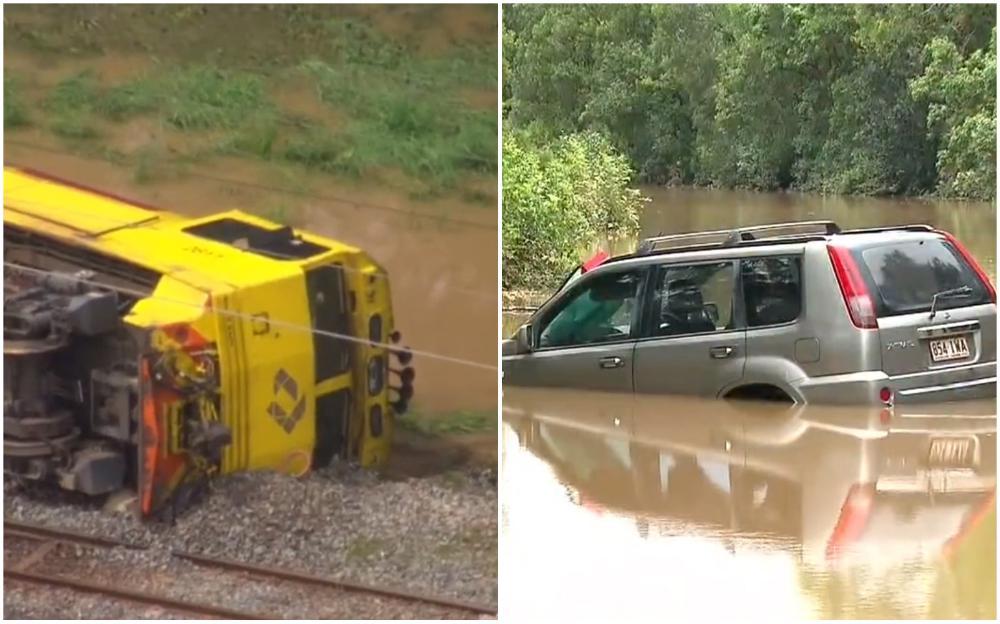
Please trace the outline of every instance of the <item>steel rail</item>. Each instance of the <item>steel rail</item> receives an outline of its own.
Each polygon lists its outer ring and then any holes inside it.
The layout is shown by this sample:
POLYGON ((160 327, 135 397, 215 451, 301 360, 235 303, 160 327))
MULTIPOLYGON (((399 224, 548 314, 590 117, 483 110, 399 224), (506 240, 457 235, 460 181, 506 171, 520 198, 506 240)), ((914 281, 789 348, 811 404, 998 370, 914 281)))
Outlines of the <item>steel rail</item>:
MULTIPOLYGON (((378 596, 411 602, 416 602, 483 615, 496 615, 498 609, 494 606, 396 588, 373 585, 354 581, 337 579, 221 558, 180 551, 171 551, 171 556, 205 567, 211 567, 260 576, 335 589, 372 594, 378 596)), ((59 529, 8 520, 4 520, 4 534, 32 539, 57 541, 109 548, 118 547, 142 550, 149 546, 89 534, 67 529, 59 529)))
POLYGON ((391 598, 423 603, 481 614, 495 615, 498 611, 494 607, 470 602, 395 588, 377 586, 356 582, 262 566, 228 559, 187 553, 174 553, 174 556, 200 565, 225 569, 301 583, 373 594, 391 598))
POLYGON ((5 579, 68 589, 75 591, 98 594, 123 600, 182 611, 193 614, 210 616, 233 620, 282 619, 273 616, 250 613, 202 603, 191 602, 120 587, 113 587, 85 580, 56 575, 43 574, 5 567, 3 574, 5 579))

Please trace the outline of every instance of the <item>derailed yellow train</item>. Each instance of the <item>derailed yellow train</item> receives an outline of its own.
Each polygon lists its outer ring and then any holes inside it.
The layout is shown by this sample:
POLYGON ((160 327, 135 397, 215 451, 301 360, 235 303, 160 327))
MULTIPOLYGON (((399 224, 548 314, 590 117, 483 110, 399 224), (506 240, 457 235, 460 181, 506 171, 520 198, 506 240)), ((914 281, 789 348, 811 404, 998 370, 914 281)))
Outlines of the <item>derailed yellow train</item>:
POLYGON ((357 459, 364 466, 380 466, 389 455, 395 416, 404 412, 413 391, 414 374, 393 322, 389 282, 384 270, 363 250, 235 211, 199 218, 187 218, 21 168, 4 168, 4 474, 20 480, 57 482, 62 488, 97 495, 133 489, 143 516, 175 513, 216 474, 259 469, 299 470, 328 463, 335 456, 357 459))

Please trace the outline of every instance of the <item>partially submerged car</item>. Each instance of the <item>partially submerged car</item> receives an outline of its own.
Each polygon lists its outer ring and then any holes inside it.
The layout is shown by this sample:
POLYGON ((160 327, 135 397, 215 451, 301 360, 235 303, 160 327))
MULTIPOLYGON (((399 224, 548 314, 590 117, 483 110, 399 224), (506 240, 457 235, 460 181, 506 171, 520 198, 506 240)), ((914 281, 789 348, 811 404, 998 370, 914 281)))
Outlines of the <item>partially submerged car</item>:
POLYGON ((924 225, 842 230, 831 221, 811 221, 662 236, 644 240, 631 255, 598 258, 578 268, 502 347, 504 384, 581 388, 604 391, 698 395, 712 397, 772 399, 804 403, 888 404, 996 397, 996 290, 989 277, 968 250, 952 234, 924 225))

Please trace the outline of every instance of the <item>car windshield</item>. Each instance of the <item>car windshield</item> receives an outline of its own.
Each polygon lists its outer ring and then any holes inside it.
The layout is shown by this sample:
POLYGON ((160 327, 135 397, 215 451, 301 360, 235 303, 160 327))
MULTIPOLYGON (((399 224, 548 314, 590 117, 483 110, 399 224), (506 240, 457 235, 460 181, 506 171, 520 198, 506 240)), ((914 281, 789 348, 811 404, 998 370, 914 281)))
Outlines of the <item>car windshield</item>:
POLYGON ((960 255, 945 242, 938 239, 925 239, 887 244, 882 244, 862 249, 859 254, 869 285, 878 296, 878 315, 881 317, 930 311, 935 295, 958 289, 964 289, 954 296, 939 297, 936 309, 945 309, 989 303, 989 295, 976 274, 960 255))

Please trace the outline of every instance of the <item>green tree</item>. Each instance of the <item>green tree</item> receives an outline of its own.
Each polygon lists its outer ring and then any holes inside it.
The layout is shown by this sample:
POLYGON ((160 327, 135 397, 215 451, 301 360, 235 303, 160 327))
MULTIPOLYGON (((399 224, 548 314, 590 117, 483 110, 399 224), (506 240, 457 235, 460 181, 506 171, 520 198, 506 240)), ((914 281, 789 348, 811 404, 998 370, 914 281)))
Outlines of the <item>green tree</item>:
POLYGON ((976 50, 964 57, 955 43, 943 37, 936 37, 927 46, 928 63, 924 73, 910 83, 914 97, 929 103, 928 118, 929 136, 937 145, 938 190, 945 195, 988 199, 993 197, 996 184, 996 31, 994 27, 988 48, 976 50))
POLYGON ((549 286, 578 262, 584 247, 601 240, 634 235, 638 228, 638 210, 642 200, 637 190, 627 188, 632 174, 626 158, 616 153, 604 137, 595 133, 568 135, 541 146, 537 137, 525 132, 506 132, 503 141, 503 288, 549 286))
POLYGON ((509 126, 552 139, 567 133, 597 130, 629 159, 639 181, 769 189, 788 188, 848 194, 920 194, 934 191, 947 196, 993 197, 995 116, 995 11, 988 5, 562 5, 505 7, 504 76, 505 118, 509 126))

